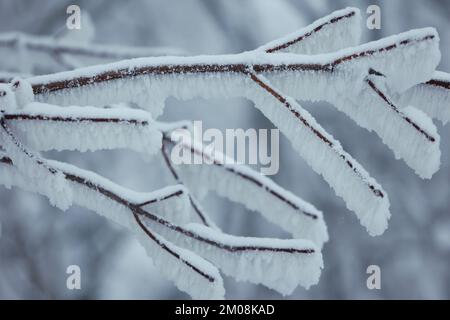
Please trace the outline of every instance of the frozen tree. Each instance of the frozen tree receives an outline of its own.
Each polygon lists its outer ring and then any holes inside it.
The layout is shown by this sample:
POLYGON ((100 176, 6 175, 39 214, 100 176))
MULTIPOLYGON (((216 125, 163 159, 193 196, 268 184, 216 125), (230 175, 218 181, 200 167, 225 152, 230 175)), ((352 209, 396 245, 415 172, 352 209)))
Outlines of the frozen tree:
POLYGON ((188 99, 199 96, 207 98, 246 97, 284 133, 300 156, 327 182, 357 216, 370 235, 381 235, 387 227, 390 216, 388 195, 360 164, 300 105, 298 101, 328 101, 362 127, 375 132, 389 148, 422 178, 431 178, 440 166, 439 134, 430 117, 448 122, 449 75, 435 70, 440 59, 438 33, 432 28, 414 30, 359 45, 361 23, 359 9, 348 8, 333 13, 294 33, 248 52, 231 55, 146 57, 85 67, 81 66, 152 54, 142 49, 99 47, 57 42, 52 39, 15 34, 0 36, 0 45, 21 54, 11 56, 15 63, 29 63, 21 72, 31 73, 33 65, 44 62, 77 69, 65 72, 19 78, 9 72, 1 76, 8 82, 0 86, 1 131, 0 182, 7 187, 16 186, 48 197, 52 204, 64 210, 75 204, 88 208, 128 229, 135 234, 162 273, 194 298, 224 298, 224 290, 220 271, 239 280, 262 284, 283 294, 290 294, 299 284, 307 288, 318 282, 323 264, 320 250, 329 237, 322 213, 313 206, 246 166, 221 160, 223 155, 205 152, 204 146, 195 141, 182 144, 182 148, 195 156, 207 159, 209 164, 179 166, 172 162, 168 151, 181 142, 172 135, 179 128, 189 129, 189 123, 163 123, 153 120, 161 115, 167 96, 188 99), (40 151, 56 150, 97 151, 95 150, 126 149, 141 153, 145 159, 159 152, 177 184, 149 193, 131 191, 96 174, 68 164, 44 158, 40 151), (221 232, 199 203, 209 189, 260 213, 263 217, 292 234, 295 239, 254 238, 233 236, 221 232), (49 59, 32 58, 36 51, 49 59), (131 104, 142 109, 130 108, 131 104))

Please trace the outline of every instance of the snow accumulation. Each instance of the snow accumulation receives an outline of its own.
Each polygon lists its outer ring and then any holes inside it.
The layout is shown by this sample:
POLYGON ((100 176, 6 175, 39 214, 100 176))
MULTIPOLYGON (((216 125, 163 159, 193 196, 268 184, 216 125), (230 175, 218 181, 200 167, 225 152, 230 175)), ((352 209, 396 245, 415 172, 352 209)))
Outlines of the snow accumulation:
MULTIPOLYGON (((302 156, 311 168, 323 177, 339 196, 345 200, 348 208, 356 213, 361 223, 371 235, 381 235, 387 227, 387 223, 390 216, 388 195, 377 182, 347 153, 343 150, 340 144, 317 123, 315 119, 294 100, 288 97, 284 97, 278 92, 271 93, 255 83, 252 88, 250 83, 245 87, 249 88, 248 93, 250 99, 255 102, 256 107, 280 129, 290 140, 294 149, 302 156), (283 99, 284 103, 280 104, 277 94, 283 99)), ((270 82, 260 75, 258 79, 264 85, 271 87, 270 82)))
POLYGON ((165 99, 169 96, 174 96, 179 99, 190 99, 198 96, 227 98, 242 95, 242 81, 245 76, 242 71, 247 66, 261 66, 272 66, 269 71, 261 71, 282 91, 296 98, 304 100, 332 100, 346 92, 355 92, 364 85, 362 81, 371 67, 384 73, 389 80, 389 85, 397 91, 401 91, 430 78, 432 72, 439 61, 438 38, 436 31, 432 27, 408 32, 352 48, 342 50, 335 53, 315 55, 302 55, 286 53, 268 54, 263 52, 255 51, 232 55, 224 55, 185 57, 158 57, 133 59, 105 65, 90 67, 49 75, 33 77, 28 79, 38 93, 36 97, 39 101, 63 105, 87 105, 100 106, 120 102, 134 102, 149 109, 156 118, 162 113, 165 99), (207 72, 194 72, 202 68, 221 71, 207 72), (55 84, 57 88, 48 88, 50 84, 55 84), (390 51, 384 48, 394 46, 390 51), (350 85, 352 90, 345 91, 350 85), (101 78, 106 81, 94 81, 101 78), (372 55, 364 53, 373 51, 372 55), (342 60, 338 65, 333 64, 342 60))
POLYGON ((384 78, 369 76, 366 82, 366 87, 356 96, 352 100, 348 99, 336 99, 334 103, 341 110, 348 114, 351 114, 353 119, 361 126, 371 131, 375 131, 382 140, 394 153, 397 159, 403 159, 408 166, 415 170, 418 175, 423 178, 430 178, 434 173, 438 171, 440 164, 440 147, 439 149, 440 138, 435 127, 429 118, 425 114, 411 113, 406 114, 406 110, 397 105, 392 97, 391 98, 384 84, 384 78))
MULTIPOLYGON (((0 123, 0 144, 4 149, 8 156, 13 162, 18 171, 22 173, 27 179, 37 193, 47 196, 51 204, 65 211, 71 205, 72 199, 72 193, 66 182, 63 174, 59 170, 54 170, 48 165, 48 161, 26 147, 15 137, 3 120, 0 123)), ((6 185, 10 185, 13 183, 8 179, 6 185)), ((25 186, 28 191, 30 187, 25 186)))
POLYGON ((286 231, 291 233, 296 238, 312 240, 320 249, 328 239, 327 227, 324 221, 322 212, 309 203, 299 198, 290 192, 284 189, 265 176, 244 165, 235 163, 232 159, 222 160, 227 157, 218 151, 206 154, 203 144, 196 141, 189 141, 185 139, 176 143, 185 152, 193 152, 194 156, 205 157, 210 157, 209 161, 202 161, 202 164, 195 165, 183 164, 178 165, 178 172, 189 189, 202 199, 209 190, 214 190, 220 195, 245 206, 249 209, 260 213, 269 221, 279 226, 286 231))
MULTIPOLYGON (((216 268, 208 262, 192 253, 177 247, 156 234, 151 233, 152 238, 138 226, 133 214, 130 210, 128 203, 140 205, 147 202, 166 198, 182 190, 184 195, 171 196, 172 203, 166 206, 159 204, 149 204, 142 207, 162 216, 167 216, 167 220, 185 223, 191 221, 187 211, 188 205, 185 190, 182 186, 172 186, 150 193, 138 193, 124 188, 98 175, 61 162, 47 160, 46 164, 58 172, 60 178, 64 180, 65 186, 70 188, 71 200, 61 209, 65 209, 73 203, 89 209, 133 231, 151 256, 156 267, 169 279, 175 282, 179 289, 188 293, 194 298, 201 299, 221 299, 224 295, 224 290, 222 280, 216 268), (126 202, 114 200, 101 191, 111 192, 122 197, 126 202), (178 204, 174 205, 173 198, 179 198, 178 204), (81 180, 71 179, 66 177, 77 177, 81 180)), ((17 169, 15 159, 14 166, 4 164, 0 164, 0 182, 8 187, 15 186, 51 197, 66 195, 67 190, 63 193, 47 188, 42 188, 42 181, 52 182, 46 177, 39 180, 17 169)), ((10 149, 7 156, 11 154, 10 149)))
POLYGON ((159 151, 161 147, 162 135, 148 112, 134 109, 117 108, 71 107, 62 107, 41 103, 30 103, 26 108, 7 116, 8 122, 15 131, 20 132, 23 139, 27 144, 39 151, 58 150, 77 150, 82 152, 123 148, 151 155, 159 151))
MULTIPOLYGON (((320 251, 312 242, 305 240, 289 240, 246 238, 225 235, 213 229, 195 224, 184 227, 180 227, 160 218, 154 214, 141 216, 138 211, 139 218, 135 218, 127 202, 115 199, 110 194, 120 195, 121 199, 132 199, 133 203, 140 203, 150 198, 157 199, 163 198, 175 188, 162 190, 152 196, 134 193, 117 185, 93 173, 76 168, 70 165, 53 161, 48 161, 49 166, 62 173, 67 179, 73 195, 73 202, 96 212, 135 232, 150 254, 158 268, 182 290, 187 292, 195 298, 222 298, 224 293, 222 281, 215 267, 191 252, 179 249, 177 245, 193 251, 214 263, 226 273, 238 279, 263 284, 284 294, 289 294, 299 284, 306 287, 317 283, 323 263, 320 251), (149 229, 144 228, 135 222, 142 220, 149 229), (179 257, 166 253, 167 249, 174 251, 179 257), (157 234, 148 231, 155 230, 157 234), (71 178, 76 176, 79 180, 71 178), (185 262, 188 262, 188 269, 185 262), (157 235, 161 234, 164 238, 157 235), (147 232, 151 233, 152 237, 147 232)), ((14 166, 0 165, 2 183, 13 182, 14 185, 23 184, 29 189, 35 185, 14 166)))
POLYGON ((323 265, 322 256, 319 249, 310 241, 294 239, 282 240, 278 239, 238 237, 227 235, 213 229, 197 224, 190 224, 183 228, 191 234, 191 237, 157 223, 150 219, 146 219, 145 224, 175 244, 193 251, 212 262, 223 272, 239 281, 247 281, 257 284, 262 284, 287 296, 299 285, 308 288, 318 282, 323 265))
POLYGON ((361 30, 361 15, 359 9, 349 7, 344 9, 335 11, 329 15, 321 18, 309 25, 292 33, 261 46, 256 50, 265 51, 269 53, 278 52, 285 52, 301 54, 316 54, 336 51, 348 47, 356 46, 359 43, 361 30))
POLYGON ((439 120, 444 124, 450 123, 450 74, 438 71, 435 71, 428 82, 419 84, 409 89, 399 97, 399 104, 406 106, 410 105, 420 109, 431 117, 439 120))
POLYGON ((8 84, 0 84, 0 112, 4 113, 13 111, 17 109, 17 102, 16 104, 15 96, 12 90, 8 84))
POLYGON ((26 80, 19 78, 16 77, 11 80, 11 86, 13 91, 15 95, 17 107, 22 110, 25 106, 34 101, 34 97, 33 90, 30 84, 26 80))
MULTIPOLYGON (((24 79, 14 78, 8 83, 0 83, 0 159, 7 156, 10 161, 0 161, 0 183, 8 187, 14 186, 47 196, 52 204, 64 210, 75 204, 85 207, 132 231, 151 257, 156 267, 181 290, 198 299, 223 299, 225 292, 219 271, 238 280, 261 284, 287 296, 299 285, 308 288, 318 282, 323 264, 321 248, 328 239, 327 228, 321 211, 250 168, 234 162, 218 152, 206 152, 201 142, 174 139, 170 132, 191 127, 189 122, 159 123, 151 118, 161 116, 167 97, 172 96, 178 99, 246 97, 291 140, 293 147, 315 172, 321 175, 357 216, 370 235, 380 235, 386 230, 390 216, 388 195, 358 162, 342 149, 341 144, 322 128, 296 100, 327 101, 346 114, 359 125, 378 134, 384 143, 422 178, 430 178, 440 167, 440 138, 430 116, 445 123, 450 121, 450 74, 434 71, 440 60, 439 37, 434 28, 413 30, 379 40, 359 45, 361 17, 359 9, 347 8, 333 13, 298 31, 242 54, 186 57, 172 56, 138 58, 24 79), (166 150, 162 140, 173 148, 178 147, 206 160, 197 165, 175 164, 166 159, 178 184, 148 193, 132 191, 94 173, 63 163, 43 158, 38 151, 59 150, 91 151, 123 148, 150 155, 166 150), (211 190, 262 214, 268 221, 278 225, 298 239, 279 239, 240 237, 222 233, 207 216, 201 217, 201 205, 189 190, 201 198, 211 190), (124 107, 104 107, 127 102, 135 103, 151 112, 124 107)), ((25 63, 31 49, 39 51, 32 63, 55 48, 61 48, 59 64, 80 65, 78 59, 92 59, 111 54, 111 47, 66 44, 45 38, 39 39, 18 34, 0 36, 0 50, 7 50, 8 39, 14 39, 17 56, 6 58, 23 62, 23 72, 31 67, 25 63)), ((116 49, 117 56, 139 55, 140 50, 116 49)))

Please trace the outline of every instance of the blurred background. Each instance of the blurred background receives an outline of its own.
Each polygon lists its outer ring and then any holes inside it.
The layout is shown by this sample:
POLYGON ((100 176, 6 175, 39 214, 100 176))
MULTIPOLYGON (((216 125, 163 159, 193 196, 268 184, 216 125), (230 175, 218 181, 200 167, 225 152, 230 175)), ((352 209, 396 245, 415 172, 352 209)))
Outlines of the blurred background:
MULTIPOLYGON (((343 147, 371 173, 389 194, 392 214, 388 230, 380 237, 371 238, 350 211, 320 177, 312 171, 291 147, 286 138, 281 137, 280 156, 280 172, 272 178, 282 186, 323 210, 331 239, 325 246, 323 252, 325 266, 319 284, 308 290, 299 287, 288 299, 333 299, 450 298, 450 127, 436 122, 441 138, 442 163, 440 171, 430 180, 421 180, 401 161, 395 160, 393 154, 374 134, 360 128, 348 118, 326 103, 302 103, 322 125, 342 143, 343 147), (381 267, 381 290, 368 290, 366 268, 373 264, 381 267)), ((82 22, 83 34, 73 36, 78 41, 90 40, 94 43, 171 48, 184 54, 204 54, 235 53, 251 49, 306 25, 335 10, 350 6, 360 7, 365 22, 367 6, 375 3, 381 7, 381 30, 369 30, 364 27, 364 42, 415 28, 434 26, 440 34, 442 58, 439 70, 450 71, 450 23, 450 1, 427 1, 261 0, 224 0, 72 1, 50 1, 0 0, 0 32, 19 31, 36 35, 69 36, 65 27, 67 5, 78 4, 83 12, 90 13, 82 22)), ((45 198, 16 189, 10 190, 0 187, 0 299, 38 299, 60 298, 69 299, 179 299, 188 297, 158 273, 140 245, 130 234, 86 209, 74 207, 64 213, 50 206, 45 198), (67 290, 66 285, 66 267, 74 264, 81 266, 81 290, 67 290)), ((147 164, 137 155, 121 152, 74 153, 65 152, 46 155, 92 170, 126 186, 141 191, 149 191, 173 182, 158 158, 147 164)), ((218 128, 273 128, 257 109, 245 107, 249 102, 243 99, 178 101, 169 97, 163 120, 204 120, 204 126, 218 128)), ((287 234, 241 206, 211 194, 203 205, 224 231, 238 235, 275 237, 286 238, 287 234)), ((224 278, 228 299, 282 299, 281 295, 263 287, 224 278)), ((24 70, 19 66, 1 66, 11 72, 44 73, 55 70, 24 70)), ((8 59, 0 52, 0 61, 8 59)))

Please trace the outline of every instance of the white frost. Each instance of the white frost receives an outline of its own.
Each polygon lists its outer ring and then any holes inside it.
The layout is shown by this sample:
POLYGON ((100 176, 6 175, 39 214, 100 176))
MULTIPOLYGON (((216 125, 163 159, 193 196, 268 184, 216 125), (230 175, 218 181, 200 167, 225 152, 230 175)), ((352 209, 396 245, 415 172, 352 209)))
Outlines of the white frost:
POLYGON ((270 42, 255 50, 270 52, 286 52, 302 54, 315 54, 331 52, 348 47, 356 46, 359 42, 361 33, 361 16, 359 8, 348 8, 335 11, 329 15, 319 19, 307 26, 283 37, 270 42))
POLYGON ((162 136, 148 112, 126 108, 120 108, 66 107, 62 108, 57 106, 39 103, 31 103, 24 109, 14 113, 15 119, 7 121, 15 131, 20 133, 22 138, 27 144, 39 151, 58 150, 77 150, 82 152, 89 151, 117 149, 121 148, 152 155, 160 150, 162 136), (30 120, 27 116, 35 117, 30 120))
POLYGON ((223 162, 225 156, 216 150, 214 155, 210 154, 206 155, 202 145, 194 141, 188 143, 186 138, 177 145, 183 148, 184 152, 191 152, 194 148, 194 156, 212 157, 209 162, 205 161, 201 164, 178 164, 178 171, 186 185, 197 195, 202 198, 209 190, 214 190, 220 195, 244 205, 249 209, 260 213, 269 221, 289 232, 296 238, 312 240, 320 249, 328 239, 327 228, 321 211, 317 210, 314 206, 281 187, 265 176, 242 164, 233 164, 231 158, 223 162))

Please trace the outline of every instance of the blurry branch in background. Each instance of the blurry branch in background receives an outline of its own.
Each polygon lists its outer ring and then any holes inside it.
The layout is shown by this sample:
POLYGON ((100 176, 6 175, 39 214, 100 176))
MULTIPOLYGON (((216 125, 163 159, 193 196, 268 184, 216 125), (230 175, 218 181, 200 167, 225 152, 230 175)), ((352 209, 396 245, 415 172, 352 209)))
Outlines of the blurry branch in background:
MULTIPOLYGON (((130 102, 149 109, 155 118, 161 114, 166 97, 174 95, 178 98, 243 96, 249 99, 290 139, 294 148, 316 172, 320 174, 355 213, 371 235, 383 234, 390 216, 388 194, 296 100, 327 100, 360 125, 376 132, 387 146, 422 177, 429 178, 438 170, 440 161, 439 136, 430 118, 413 108, 407 108, 404 99, 410 99, 414 104, 430 94, 434 102, 432 110, 419 106, 431 116, 446 121, 448 105, 441 105, 441 101, 448 101, 448 75, 434 71, 439 61, 438 33, 430 28, 415 30, 358 46, 360 35, 360 14, 358 9, 348 8, 333 13, 296 32, 249 52, 240 54, 192 57, 158 57, 127 60, 55 74, 27 77, 27 81, 12 78, 12 73, 0 77, 9 83, 0 84, 0 172, 0 182, 8 187, 15 186, 47 196, 53 205, 65 210, 75 203, 109 218, 136 234, 161 272, 194 298, 223 298, 224 290, 219 270, 237 279, 262 284, 283 294, 290 294, 299 284, 307 288, 318 282, 322 266, 321 246, 328 240, 328 233, 320 211, 255 171, 240 164, 219 161, 224 156, 216 152, 206 152, 204 146, 194 141, 181 140, 182 149, 210 164, 177 166, 170 157, 169 150, 181 143, 174 135, 180 125, 156 123, 147 111, 126 108, 98 108, 122 102, 130 102), (148 156, 160 152, 177 185, 146 194, 134 192, 95 174, 67 164, 46 159, 38 151, 57 150, 91 151, 118 148, 136 151, 148 156), (262 214, 266 219, 303 240, 238 237, 221 233, 201 207, 192 189, 200 194, 212 190, 262 214), (366 108, 355 108, 359 101, 366 108)), ((41 53, 64 69, 154 54, 144 48, 122 48, 67 42, 46 37, 27 36, 15 33, 0 36, 0 49, 17 51, 18 64, 28 62, 22 72, 41 64, 41 53)))
POLYGON ((5 49, 9 53, 16 53, 6 61, 0 61, 0 68, 9 68, 23 64, 28 65, 34 61, 40 64, 47 60, 47 65, 55 64, 59 64, 62 69, 71 69, 83 66, 111 61, 141 57, 168 55, 179 55, 187 53, 183 50, 166 47, 137 47, 108 45, 89 43, 77 42, 45 36, 40 36, 25 34, 17 32, 11 32, 9 33, 0 33, 0 52, 5 49), (38 60, 43 57, 43 61, 38 60), (16 63, 8 63, 16 61, 16 63))

